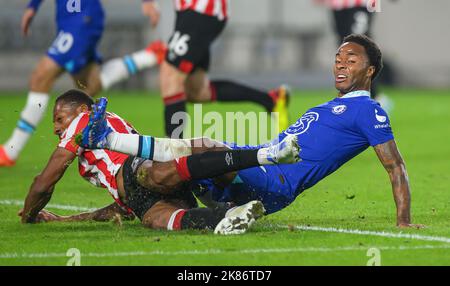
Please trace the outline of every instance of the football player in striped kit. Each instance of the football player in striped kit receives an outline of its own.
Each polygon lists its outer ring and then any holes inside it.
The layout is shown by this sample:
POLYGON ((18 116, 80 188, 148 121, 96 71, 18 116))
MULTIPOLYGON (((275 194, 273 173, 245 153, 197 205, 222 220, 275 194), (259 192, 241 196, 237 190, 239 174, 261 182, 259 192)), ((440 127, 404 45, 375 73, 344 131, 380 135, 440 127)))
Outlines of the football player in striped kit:
POLYGON ((376 0, 315 0, 315 1, 328 7, 333 11, 333 17, 335 25, 335 31, 340 39, 337 40, 339 44, 345 36, 352 34, 364 34, 369 36, 371 35, 371 31, 373 16, 373 10, 369 11, 370 6, 375 10, 376 0))
MULTIPOLYGON (((164 61, 161 65, 160 76, 160 88, 165 107, 165 129, 167 137, 176 138, 182 137, 182 127, 185 122, 184 118, 175 123, 173 115, 177 113, 186 111, 186 102, 195 102, 200 103, 216 101, 220 102, 241 101, 248 101, 257 103, 263 106, 267 112, 273 112, 278 119, 280 129, 285 129, 288 125, 287 107, 289 94, 288 88, 283 85, 276 89, 269 91, 264 91, 232 81, 224 80, 208 80, 208 73, 210 61, 210 47, 213 42, 221 33, 226 25, 229 14, 229 0, 175 0, 176 20, 174 30, 168 42, 168 52, 164 61)), ((152 0, 143 0, 143 12, 148 15, 158 15, 157 3, 152 0)))
MULTIPOLYGON (((57 79, 65 72, 69 73, 77 86, 85 90, 89 95, 94 96, 102 90, 106 90, 115 83, 122 81, 141 70, 158 65, 166 54, 165 46, 162 42, 156 41, 152 43, 145 49, 120 58, 112 59, 101 65, 101 59, 97 47, 103 33, 104 25, 104 12, 100 0, 55 0, 56 10, 57 36, 45 55, 41 58, 30 77, 28 98, 16 127, 9 139, 0 148, 0 167, 9 167, 15 165, 16 161, 46 112, 49 99, 49 93, 57 79)), ((31 23, 43 0, 31 0, 23 14, 21 27, 24 37, 29 34, 31 23)))
MULTIPOLYGON (((89 124, 90 117, 99 113, 91 112, 92 98, 80 90, 70 90, 57 98, 53 112, 54 133, 60 137, 60 141, 44 169, 35 179, 26 198, 23 210, 19 212, 23 223, 33 223, 45 221, 83 221, 87 220, 108 221, 118 215, 130 219, 137 216, 145 227, 157 229, 179 230, 184 229, 211 229, 220 234, 237 234, 245 232, 257 218, 262 217, 265 211, 261 202, 255 200, 238 206, 233 206, 228 203, 214 203, 203 200, 210 208, 199 208, 191 190, 191 183, 184 177, 188 175, 198 179, 216 175, 198 167, 205 164, 222 164, 225 172, 281 162, 297 162, 299 149, 295 139, 291 138, 290 144, 281 145, 277 148, 254 150, 242 150, 231 151, 224 147, 217 147, 214 152, 204 152, 205 141, 200 144, 190 142, 193 146, 200 145, 204 147, 189 148, 189 152, 183 151, 177 155, 182 156, 186 159, 185 166, 180 168, 180 164, 173 159, 167 162, 157 162, 108 150, 81 148, 75 137, 89 124), (107 189, 115 202, 107 207, 91 212, 68 216, 60 216, 43 209, 51 198, 57 183, 63 176, 67 167, 78 157, 79 174, 95 186, 107 189), (224 164, 224 157, 229 164, 224 164)), ((103 110, 104 119, 108 128, 125 135, 137 135, 137 131, 127 122, 115 114, 107 113, 103 110)), ((162 154, 166 138, 161 141, 153 141, 153 146, 146 151, 150 154, 162 154)))
MULTIPOLYGON (((376 2, 382 0, 314 0, 317 2, 326 6, 332 10, 334 25, 334 30, 337 36, 337 42, 339 45, 345 37, 351 34, 361 34, 369 36, 367 37, 372 37, 372 31, 374 15, 381 2, 376 2)), ((388 113, 393 107, 393 102, 384 94, 379 92, 377 82, 375 81, 372 86, 371 92, 371 96, 380 103, 388 113)))

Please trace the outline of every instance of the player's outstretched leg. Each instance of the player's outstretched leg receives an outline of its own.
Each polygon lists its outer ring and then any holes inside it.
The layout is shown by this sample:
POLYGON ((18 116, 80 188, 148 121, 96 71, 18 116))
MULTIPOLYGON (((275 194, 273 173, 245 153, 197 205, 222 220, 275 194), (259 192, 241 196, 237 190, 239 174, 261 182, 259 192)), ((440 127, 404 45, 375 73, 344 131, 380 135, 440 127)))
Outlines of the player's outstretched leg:
POLYGON ((300 161, 299 155, 300 149, 295 136, 291 135, 285 138, 282 142, 266 147, 258 149, 239 149, 223 151, 209 151, 185 157, 181 157, 175 160, 175 165, 178 176, 173 178, 177 178, 182 181, 186 181, 198 179, 213 178, 227 173, 263 165, 280 164, 295 163, 300 161))
POLYGON ((227 235, 236 234, 241 234, 247 231, 252 225, 256 220, 264 215, 265 211, 263 204, 259 201, 251 201, 244 205, 235 207, 227 211, 225 218, 222 219, 216 227, 214 231, 215 234, 227 235))
POLYGON ((106 114, 106 109, 108 101, 105 97, 102 97, 93 105, 88 124, 84 129, 81 134, 78 134, 76 138, 76 143, 84 148, 93 149, 108 149, 108 142, 107 137, 113 130, 107 125, 106 114))
POLYGON ((161 41, 156 40, 152 42, 144 49, 125 56, 120 58, 115 58, 108 61, 101 65, 100 79, 103 90, 107 90, 112 86, 129 78, 139 72, 156 66, 161 64, 165 57, 167 50, 166 45, 161 41))
MULTIPOLYGON (((282 85, 278 88, 267 91, 257 89, 237 82, 224 80, 212 80, 209 85, 210 101, 227 102, 234 102, 247 101, 254 102, 261 105, 271 114, 274 119, 278 119, 279 130, 280 132, 288 128, 289 124, 288 112, 287 107, 289 103, 290 91, 289 87, 286 85, 282 85)), ((198 71, 190 76, 189 79, 197 77, 193 82, 203 82, 197 79, 203 75, 198 71)), ((203 97, 195 96, 195 100, 205 101, 207 97, 203 97)), ((188 99, 192 101, 192 95, 190 95, 188 99)))

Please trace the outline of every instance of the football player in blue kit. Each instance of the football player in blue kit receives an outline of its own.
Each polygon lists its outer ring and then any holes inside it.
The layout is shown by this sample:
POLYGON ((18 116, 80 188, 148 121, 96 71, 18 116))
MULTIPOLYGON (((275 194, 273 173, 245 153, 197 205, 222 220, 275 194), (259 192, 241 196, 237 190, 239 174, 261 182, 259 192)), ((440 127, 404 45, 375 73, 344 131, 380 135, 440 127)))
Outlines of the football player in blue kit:
MULTIPOLYGON (((411 223, 410 205, 411 201, 409 181, 405 165, 396 144, 388 116, 378 103, 370 98, 370 89, 373 81, 382 69, 382 54, 376 43, 366 36, 353 34, 346 37, 336 53, 334 66, 335 86, 338 91, 337 97, 330 101, 310 109, 292 125, 278 136, 269 146, 296 135, 300 150, 300 162, 292 164, 278 164, 255 167, 228 173, 210 179, 194 180, 200 176, 192 176, 181 166, 184 179, 195 179, 191 182, 198 188, 194 191, 198 197, 209 197, 218 202, 233 202, 240 205, 251 200, 262 201, 267 215, 279 211, 291 204, 299 194, 308 189, 335 171, 341 166, 371 146, 374 150, 389 176, 397 209, 397 227, 424 227, 411 223)), ((168 160, 189 154, 185 152, 192 148, 186 144, 184 150, 177 141, 170 141, 165 148, 158 147, 159 153, 145 151, 153 157, 143 154, 142 150, 157 150, 154 142, 162 143, 158 139, 148 136, 131 135, 137 138, 118 138, 119 134, 109 131, 96 139, 89 147, 94 148, 100 147, 158 161, 164 151, 172 155, 168 160)), ((217 168, 215 174, 219 173, 221 168, 225 170, 220 163, 201 166, 206 174, 217 168)), ((228 144, 231 149, 247 149, 260 148, 264 146, 239 146, 228 144)), ((179 157, 177 163, 185 161, 184 157, 179 157)), ((213 152, 215 147, 210 148, 213 152)))
POLYGON ((368 36, 352 34, 346 37, 336 53, 334 66, 335 86, 339 93, 337 97, 330 101, 310 109, 292 125, 279 135, 278 142, 288 135, 296 135, 301 149, 300 155, 301 163, 264 166, 239 171, 234 179, 235 183, 225 188, 219 188, 209 180, 203 189, 213 189, 213 199, 220 201, 236 201, 238 204, 251 198, 256 198, 263 202, 268 214, 278 211, 292 203, 299 194, 310 188, 369 147, 373 147, 380 161, 388 173, 391 182, 397 210, 397 227, 422 227, 411 223, 410 204, 410 187, 406 168, 395 141, 388 116, 378 103, 370 98, 371 85, 382 69, 382 54, 378 46, 368 36))
MULTIPOLYGON (((20 154, 46 112, 49 99, 49 93, 58 77, 65 72, 70 74, 76 86, 82 89, 91 96, 94 96, 102 90, 108 89, 112 85, 127 78, 138 71, 154 66, 160 63, 165 55, 165 45, 157 41, 152 43, 145 49, 123 57, 110 60, 100 67, 101 59, 97 51, 97 47, 101 38, 104 29, 105 15, 100 0, 55 0, 56 8, 56 17, 57 35, 47 52, 40 60, 31 75, 29 83, 29 91, 27 101, 22 111, 16 128, 10 137, 0 148, 0 167, 14 166, 20 154)), ((22 16, 21 29, 24 36, 29 34, 31 24, 43 0, 31 0, 22 16)))

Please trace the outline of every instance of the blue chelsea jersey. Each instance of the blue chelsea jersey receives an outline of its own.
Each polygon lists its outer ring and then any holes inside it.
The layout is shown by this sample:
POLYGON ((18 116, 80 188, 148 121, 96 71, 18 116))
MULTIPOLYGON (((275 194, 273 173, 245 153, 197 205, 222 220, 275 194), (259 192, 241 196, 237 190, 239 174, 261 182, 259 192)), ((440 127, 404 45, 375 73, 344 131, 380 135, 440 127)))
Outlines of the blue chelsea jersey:
MULTIPOLYGON (((372 100, 368 91, 355 91, 310 109, 290 127, 281 133, 272 144, 281 141, 289 134, 297 136, 301 148, 300 155, 302 161, 298 163, 262 166, 241 170, 233 183, 225 188, 217 188, 212 180, 204 180, 200 182, 204 189, 212 192, 213 199, 220 201, 234 201, 241 204, 256 199, 262 201, 268 213, 272 213, 280 210, 292 203, 298 195, 338 169, 338 168, 369 147, 384 143, 394 139, 388 116, 376 101, 372 100)), ((265 146, 239 146, 227 143, 232 149, 252 149, 265 146)))
POLYGON ((298 192, 311 187, 323 178, 335 171, 342 165, 369 147, 384 143, 394 139, 388 116, 378 103, 370 98, 370 93, 366 91, 355 91, 310 109, 292 125, 278 136, 280 141, 288 134, 296 135, 301 149, 300 156, 302 160, 300 163, 288 165, 278 165, 293 188, 298 192))
POLYGON ((56 0, 56 21, 59 29, 64 28, 73 28, 81 25, 100 28, 103 29, 104 23, 104 11, 100 0, 56 0))

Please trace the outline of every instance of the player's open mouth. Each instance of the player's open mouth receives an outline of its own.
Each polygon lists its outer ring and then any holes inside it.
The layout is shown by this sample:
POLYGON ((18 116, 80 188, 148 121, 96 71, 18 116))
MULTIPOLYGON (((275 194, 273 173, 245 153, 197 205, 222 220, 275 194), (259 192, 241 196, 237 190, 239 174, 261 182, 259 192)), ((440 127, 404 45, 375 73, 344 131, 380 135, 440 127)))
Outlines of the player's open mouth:
POLYGON ((339 74, 341 75, 337 75, 335 78, 336 83, 340 83, 344 82, 347 78, 347 76, 345 75, 339 74))

